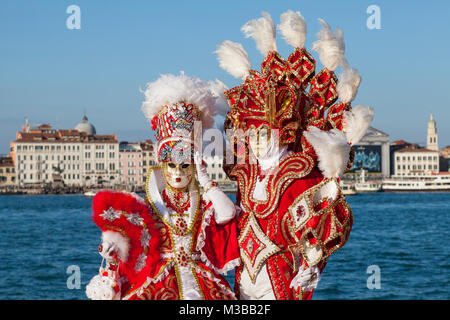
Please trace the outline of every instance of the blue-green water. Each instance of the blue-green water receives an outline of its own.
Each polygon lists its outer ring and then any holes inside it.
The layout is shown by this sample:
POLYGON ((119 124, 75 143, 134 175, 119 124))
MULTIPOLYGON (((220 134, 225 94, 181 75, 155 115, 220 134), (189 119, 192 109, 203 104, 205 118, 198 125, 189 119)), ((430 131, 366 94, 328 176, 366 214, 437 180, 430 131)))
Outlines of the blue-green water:
MULTIPOLYGON (((347 197, 355 216, 353 229, 349 240, 344 248, 332 255, 312 299, 450 299, 450 250, 448 245, 450 220, 450 193, 420 193, 402 194, 380 193, 376 194, 363 194, 347 197), (376 265, 380 272, 380 289, 368 289, 367 282, 373 273, 367 273, 368 267, 376 265)), ((0 299, 86 299, 85 286, 97 272, 101 259, 96 250, 100 240, 100 232, 90 219, 91 200, 78 195, 46 195, 42 196, 0 196, 0 299), (78 267, 80 271, 79 276, 81 282, 78 289, 74 270, 78 267)))

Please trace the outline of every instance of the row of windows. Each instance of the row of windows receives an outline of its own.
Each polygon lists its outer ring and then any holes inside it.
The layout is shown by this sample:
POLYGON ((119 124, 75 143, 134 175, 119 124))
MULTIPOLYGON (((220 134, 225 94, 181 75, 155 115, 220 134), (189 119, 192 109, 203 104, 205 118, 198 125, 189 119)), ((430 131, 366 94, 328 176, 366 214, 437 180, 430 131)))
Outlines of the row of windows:
MULTIPOLYGON (((75 156, 76 155, 72 156, 68 155, 69 156, 64 155, 64 156, 57 155, 56 157, 57 161, 64 160, 80 160, 79 157, 79 155, 75 156)), ((17 157, 18 162, 19 161, 23 160, 26 161, 27 159, 31 161, 33 160, 33 155, 29 155, 28 159, 27 156, 28 155, 23 155, 23 157, 22 158, 19 154, 17 157)), ((45 160, 49 160, 50 158, 48 155, 45 155, 45 158, 40 155, 37 155, 35 159, 38 161, 45 160)), ((55 160, 55 156, 53 155, 52 154, 51 159, 51 160, 55 160)))
MULTIPOLYGON (((104 163, 96 163, 96 170, 105 170, 105 166, 106 167, 104 163)), ((91 163, 86 163, 85 166, 85 170, 90 171, 91 169, 91 163)), ((109 169, 111 170, 115 170, 115 165, 114 163, 110 163, 109 165, 109 169)))
MULTIPOLYGON (((18 175, 18 179, 23 181, 24 180, 33 180, 33 177, 36 177, 37 180, 41 180, 41 178, 47 180, 49 179, 49 174, 44 174, 42 175, 38 174, 34 176, 33 174, 28 174, 30 175, 24 174, 22 175, 18 175)), ((72 180, 78 180, 80 179, 80 175, 78 174, 64 174, 62 175, 63 179, 72 180)))
MULTIPOLYGON (((54 166, 51 166, 51 167, 47 164, 42 164, 42 166, 33 166, 33 164, 29 164, 28 167, 27 167, 27 164, 22 164, 24 165, 18 164, 18 169, 21 170, 27 170, 27 168, 30 170, 33 170, 33 168, 39 170, 39 169, 46 170, 54 166)), ((62 164, 61 169, 64 169, 71 170, 69 169, 78 170, 80 169, 80 165, 78 164, 72 164, 74 165, 68 164, 62 164)))
MULTIPOLYGON (((105 158, 105 153, 103 152, 96 152, 95 154, 95 158, 97 159, 101 159, 105 158)), ((113 159, 115 157, 115 153, 114 152, 110 152, 109 154, 109 158, 113 159)), ((85 158, 90 158, 90 153, 85 153, 85 158)))
MULTIPOLYGON (((80 165, 78 164, 63 164, 60 169, 67 170, 78 170, 80 169, 80 165)), ((27 164, 22 164, 24 165, 19 164, 18 167, 19 170, 27 170, 27 168, 31 170, 36 169, 40 169, 39 166, 33 166, 33 164, 29 164, 28 167, 27 166, 27 164)), ((104 170, 106 164, 102 163, 96 163, 96 169, 99 170, 104 170)), ((41 166, 42 170, 47 170, 50 168, 48 164, 44 164, 41 166)), ((91 163, 86 163, 85 166, 85 170, 91 170, 91 163)), ((115 166, 114 162, 109 164, 109 169, 111 170, 115 170, 115 166)), ((0 173, 2 173, 2 169, 0 169, 0 173)), ((13 168, 11 172, 15 172, 13 168)), ((9 172, 9 169, 5 172, 9 172)), ((53 166, 50 167, 53 168, 53 166)))
MULTIPOLYGON (((130 167, 138 167, 147 166, 147 162, 145 161, 141 161, 143 162, 139 162, 138 161, 137 166, 135 162, 127 162, 127 166, 130 167)), ((148 165, 151 166, 155 165, 155 162, 150 160, 148 165)), ((121 162, 119 162, 119 167, 123 167, 123 163, 121 162)))
MULTIPOLYGON (((50 151, 48 150, 55 151, 80 151, 80 145, 73 146, 69 145, 43 145, 45 146, 37 145, 38 146, 30 145, 24 145, 18 144, 17 147, 17 151, 31 151, 35 150, 38 151, 43 150, 50 151)), ((105 145, 95 145, 95 149, 98 150, 103 150, 105 149, 105 145)), ((113 150, 117 147, 113 144, 111 144, 108 149, 113 150)), ((84 148, 86 150, 90 150, 92 146, 88 145, 85 145, 84 148)))
POLYGON ((13 168, 4 168, 6 169, 0 168, 0 173, 5 173, 3 172, 8 173, 14 173, 15 171, 15 169, 13 168))
MULTIPOLYGON (((397 169, 399 170, 403 169, 404 170, 408 169, 409 170, 413 169, 411 170, 426 170, 427 168, 427 166, 425 165, 411 165, 397 165, 397 169)), ((436 170, 438 169, 437 167, 439 166, 435 165, 428 165, 428 170, 432 170, 432 169, 436 170)))
MULTIPOLYGON (((7 183, 8 181, 8 177, 4 176, 0 176, 0 183, 7 183)), ((11 182, 15 182, 15 176, 11 176, 10 179, 11 182)))
MULTIPOLYGON (((429 160, 429 161, 433 160, 435 161, 437 160, 437 156, 427 156, 429 157, 423 156, 418 156, 417 159, 419 161, 429 160)), ((412 161, 415 161, 416 159, 416 157, 415 156, 409 157, 411 156, 401 156, 403 157, 397 156, 396 159, 398 161, 402 160, 405 161, 407 160, 410 161, 412 157, 412 161)))
MULTIPOLYGON (((136 178, 133 176, 129 177, 128 177, 127 181, 130 183, 136 183, 138 179, 141 182, 145 182, 145 177, 137 178, 136 178)), ((121 182, 124 182, 123 178, 121 176, 121 182)))
MULTIPOLYGON (((211 168, 215 168, 215 163, 213 163, 210 165, 206 164, 206 168, 207 167, 211 166, 211 168)), ((222 167, 222 164, 220 163, 219 162, 217 167, 220 168, 222 167)))
MULTIPOLYGON (((135 159, 136 158, 136 154, 134 153, 127 153, 125 156, 123 151, 119 153, 119 158, 135 159)), ((147 154, 146 153, 140 154, 142 153, 138 153, 138 158, 146 157, 147 154)), ((148 155, 149 157, 153 157, 153 153, 149 153, 148 155)))

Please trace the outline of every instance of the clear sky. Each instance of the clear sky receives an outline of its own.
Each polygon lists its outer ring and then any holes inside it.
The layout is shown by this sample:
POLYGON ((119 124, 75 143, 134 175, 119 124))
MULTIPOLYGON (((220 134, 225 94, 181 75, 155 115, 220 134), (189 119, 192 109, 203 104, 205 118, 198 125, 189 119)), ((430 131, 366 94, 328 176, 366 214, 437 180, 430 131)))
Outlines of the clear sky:
MULTIPOLYGON (((57 128, 66 129, 75 127, 85 112, 100 134, 117 134, 119 140, 138 141, 154 136, 140 109, 143 98, 140 89, 163 73, 177 73, 182 70, 189 75, 208 80, 218 78, 230 87, 240 84, 239 80, 229 75, 219 67, 215 53, 216 45, 224 40, 240 41, 249 54, 254 69, 258 69, 262 58, 252 39, 245 39, 240 29, 248 20, 260 17, 263 10, 269 12, 277 25, 280 20, 280 14, 289 9, 301 12, 307 22, 308 30, 306 48, 310 49, 320 28, 317 18, 322 18, 334 28, 338 26, 343 29, 346 45, 346 55, 351 65, 358 69, 363 79, 358 95, 353 104, 369 105, 375 109, 374 127, 389 134, 392 141, 399 139, 425 144, 427 123, 432 112, 437 122, 440 148, 450 144, 450 87, 448 77, 450 73, 450 1, 365 0, 269 1, 262 0, 192 1, 109 1, 103 0, 39 1, 1 0, 0 6, 0 154, 8 153, 10 142, 28 117, 31 124, 48 123, 57 128), (69 30, 66 25, 68 6, 75 4, 81 8, 81 30, 69 30), (366 11, 369 5, 378 5, 381 11, 381 29, 368 29, 366 22, 370 15, 366 11)), ((286 58, 292 50, 279 36, 277 49, 286 58)), ((318 61, 317 53, 311 52, 318 61)))

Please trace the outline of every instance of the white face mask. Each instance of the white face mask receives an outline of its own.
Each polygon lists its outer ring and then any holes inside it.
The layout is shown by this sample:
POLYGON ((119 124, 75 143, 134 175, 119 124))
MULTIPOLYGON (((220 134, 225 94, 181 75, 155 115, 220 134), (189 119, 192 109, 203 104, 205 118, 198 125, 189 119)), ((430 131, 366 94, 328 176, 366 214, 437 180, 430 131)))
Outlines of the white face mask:
POLYGON ((194 174, 194 168, 193 164, 187 163, 177 164, 174 162, 164 162, 162 168, 162 169, 166 183, 171 187, 175 189, 184 189, 188 186, 192 179, 194 174))
POLYGON ((270 145, 270 136, 271 132, 270 131, 267 127, 263 126, 257 129, 250 129, 249 134, 249 141, 250 147, 254 155, 258 158, 266 153, 270 145))

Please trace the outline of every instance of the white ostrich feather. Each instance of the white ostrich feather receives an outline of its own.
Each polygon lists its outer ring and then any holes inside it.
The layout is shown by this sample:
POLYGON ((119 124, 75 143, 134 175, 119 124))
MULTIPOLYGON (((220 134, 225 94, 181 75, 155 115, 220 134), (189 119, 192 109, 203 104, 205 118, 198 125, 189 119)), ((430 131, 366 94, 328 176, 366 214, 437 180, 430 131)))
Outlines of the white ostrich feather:
POLYGON ((322 63, 325 67, 331 71, 333 71, 337 68, 341 61, 344 56, 345 48, 343 37, 343 33, 340 28, 336 28, 336 33, 333 33, 329 25, 324 20, 320 19, 318 20, 322 24, 322 28, 317 35, 319 39, 314 42, 312 49, 319 53, 319 58, 322 63))
POLYGON ((221 81, 217 79, 214 81, 208 81, 209 89, 212 94, 215 98, 215 104, 216 110, 218 115, 225 115, 229 111, 229 107, 228 102, 224 94, 224 92, 228 90, 228 87, 221 81))
POLYGON ((262 12, 263 17, 256 19, 248 21, 241 29, 244 33, 247 38, 252 37, 255 41, 258 49, 264 56, 268 54, 269 51, 277 51, 275 36, 276 38, 276 32, 274 24, 270 14, 266 12, 262 12))
POLYGON ((218 113, 218 108, 217 103, 221 100, 220 96, 216 90, 219 86, 218 82, 206 81, 196 78, 190 77, 181 72, 180 75, 167 74, 161 75, 159 79, 148 84, 144 92, 145 98, 141 108, 144 114, 149 121, 159 112, 164 105, 174 104, 183 101, 196 105, 201 113, 202 125, 204 129, 212 127, 214 123, 214 118, 218 113))
POLYGON ((349 160, 350 150, 351 148, 348 144, 345 136, 343 132, 337 129, 333 129, 329 131, 323 131, 316 127, 311 126, 304 133, 305 137, 313 147, 319 159, 318 167, 322 172, 324 176, 328 178, 339 177, 343 174, 347 166, 349 160))
POLYGON ((241 44, 227 40, 218 46, 218 49, 213 53, 217 54, 220 67, 229 73, 233 76, 237 78, 245 79, 248 75, 251 68, 251 64, 247 53, 241 44))
POLYGON ((344 56, 342 62, 343 73, 341 74, 337 85, 337 89, 340 100, 344 103, 348 103, 354 100, 361 82, 361 78, 359 74, 357 69, 354 69, 350 67, 344 56))
POLYGON ((374 116, 374 112, 372 108, 359 105, 349 111, 345 111, 343 116, 344 128, 346 139, 351 145, 358 143, 364 136, 372 121, 374 116))
POLYGON ((288 44, 295 47, 303 48, 306 40, 306 22, 300 12, 296 12, 289 10, 281 15, 281 22, 278 26, 278 29, 288 44))

